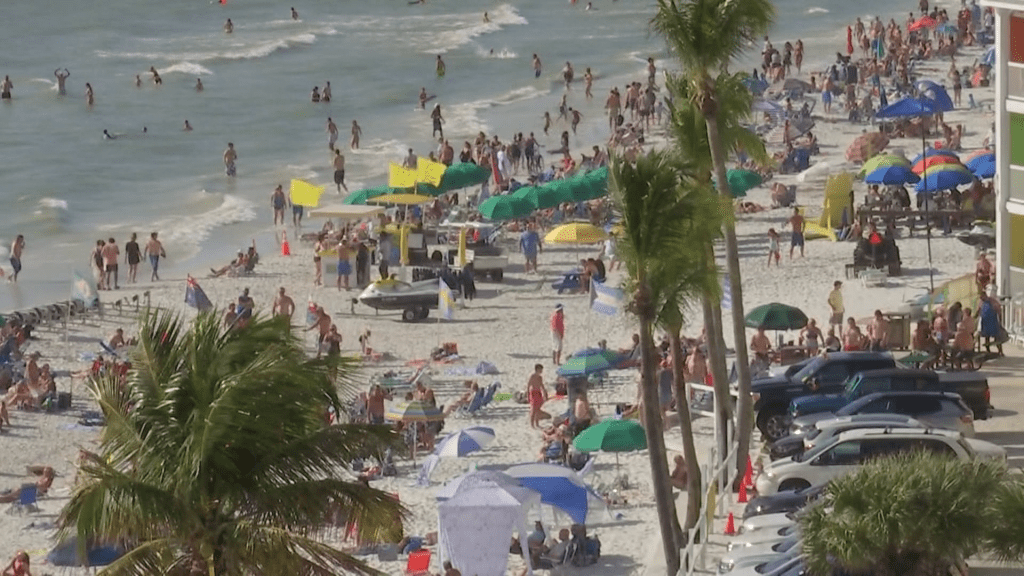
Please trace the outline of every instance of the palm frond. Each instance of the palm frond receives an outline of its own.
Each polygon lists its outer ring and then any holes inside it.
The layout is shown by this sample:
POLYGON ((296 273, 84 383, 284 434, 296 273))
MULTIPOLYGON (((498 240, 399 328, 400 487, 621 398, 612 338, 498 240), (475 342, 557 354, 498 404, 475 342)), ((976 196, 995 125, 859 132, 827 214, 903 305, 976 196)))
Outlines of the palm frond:
POLYGON ((770 0, 658 0, 658 9, 649 26, 658 34, 664 37, 672 55, 679 59, 687 73, 703 77, 712 77, 725 70, 730 62, 743 54, 749 47, 767 33, 774 20, 774 6, 770 0))

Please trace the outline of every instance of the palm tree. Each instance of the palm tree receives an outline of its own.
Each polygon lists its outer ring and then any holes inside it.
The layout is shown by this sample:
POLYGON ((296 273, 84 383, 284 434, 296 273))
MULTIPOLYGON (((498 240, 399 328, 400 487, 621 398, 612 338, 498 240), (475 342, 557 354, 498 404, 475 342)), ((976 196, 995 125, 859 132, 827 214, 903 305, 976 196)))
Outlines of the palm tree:
MULTIPOLYGON (((873 461, 850 474, 833 481, 818 504, 809 508, 801 519, 803 550, 811 575, 830 576, 836 568, 844 572, 874 576, 947 576, 950 564, 967 558, 983 547, 991 524, 992 512, 978 497, 995 493, 1003 481, 1006 466, 990 461, 965 461, 925 452, 917 452, 873 461)), ((1018 524, 1020 517, 1016 515, 1011 522, 1018 524)))
MULTIPOLYGON (((705 117, 694 101, 692 85, 685 76, 668 75, 666 85, 675 103, 670 105, 670 133, 677 153, 692 163, 698 182, 711 184, 714 168, 705 117)), ((770 160, 762 140, 740 122, 749 115, 752 103, 752 96, 742 83, 743 76, 723 73, 715 81, 721 92, 718 101, 719 131, 724 147, 731 152, 743 151, 756 162, 766 163, 770 160)), ((726 399, 731 398, 729 388, 721 326, 722 320, 717 291, 704 299, 704 314, 716 397, 726 399)), ((728 454, 726 421, 734 415, 731 401, 718 402, 719 450, 722 455, 728 454)), ((747 451, 738 450, 737 472, 742 473, 747 451)), ((731 223, 734 213, 726 208, 721 215, 731 223)), ((708 259, 714 262, 714 247, 708 244, 708 259)))
POLYGON ((328 375, 335 368, 344 388, 354 370, 349 360, 309 360, 283 320, 255 318, 245 328, 224 329, 215 313, 201 315, 190 325, 170 313, 153 313, 143 318, 138 346, 125 386, 111 378, 94 381, 91 388, 107 420, 99 450, 82 464, 80 482, 60 516, 61 535, 77 534, 77 542, 127 541, 129 552, 101 573, 112 576, 154 574, 178 576, 248 576, 258 574, 328 575, 343 572, 378 574, 375 570, 316 538, 331 514, 337 511, 359 521, 361 533, 373 532, 395 523, 402 509, 388 494, 340 477, 340 466, 358 455, 382 451, 393 443, 394 435, 385 427, 327 423, 328 410, 344 415, 343 404, 328 375))
MULTIPOLYGON (((658 0, 658 11, 651 21, 652 28, 666 39, 670 52, 679 60, 692 87, 692 99, 698 106, 705 120, 711 157, 720 194, 731 200, 731 194, 726 176, 725 140, 721 131, 722 123, 729 121, 722 106, 723 99, 728 91, 718 84, 732 60, 744 52, 753 41, 766 33, 774 20, 774 7, 771 0, 658 0)), ((734 337, 739 380, 738 415, 737 423, 739 447, 736 459, 744 464, 748 453, 753 421, 753 402, 751 397, 749 364, 747 355, 740 264, 735 228, 732 220, 726 220, 725 235, 727 268, 730 278, 734 337)))
MULTIPOLYGON (((676 324, 683 300, 689 295, 707 288, 708 266, 691 271, 686 266, 702 258, 703 242, 694 243, 694 238, 710 238, 715 233, 720 206, 712 194, 700 194, 702 188, 684 189, 680 184, 680 173, 685 172, 671 154, 663 151, 653 151, 631 163, 619 158, 613 159, 610 171, 610 189, 618 209, 622 215, 623 237, 621 243, 622 260, 627 270, 626 292, 631 295, 630 308, 639 318, 643 412, 656 502, 668 574, 673 576, 679 568, 679 546, 680 542, 669 480, 657 383, 655 379, 657 361, 653 335, 654 324, 660 319, 676 324)), ((690 456, 696 462, 695 449, 690 456)), ((685 402, 685 394, 679 398, 685 402)))
POLYGON ((1000 486, 991 502, 992 519, 989 524, 990 528, 986 541, 986 548, 995 554, 1002 561, 1024 561, 1024 525, 1021 521, 1024 516, 1024 481, 1019 476, 1015 475, 1010 477, 1000 486))

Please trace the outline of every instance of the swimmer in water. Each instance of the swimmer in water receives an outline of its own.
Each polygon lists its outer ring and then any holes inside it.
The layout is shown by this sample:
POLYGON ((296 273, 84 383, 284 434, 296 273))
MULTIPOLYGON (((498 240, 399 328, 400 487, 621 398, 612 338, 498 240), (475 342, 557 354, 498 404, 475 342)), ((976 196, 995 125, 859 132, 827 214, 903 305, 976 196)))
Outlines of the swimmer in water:
POLYGON ((586 6, 585 10, 589 11, 593 9, 592 4, 592 2, 588 2, 587 6, 586 6))
POLYGON ((425 104, 428 100, 428 95, 427 95, 425 87, 422 87, 419 96, 419 101, 421 109, 425 109, 425 104))
POLYGON ((193 130, 193 128, 190 123, 187 119, 184 122, 183 131, 184 131, 188 132, 193 130))
POLYGON ((155 85, 162 85, 162 79, 159 74, 155 68, 151 66, 150 71, 153 77, 153 81, 155 85))
POLYGON ((228 142, 228 147, 223 154, 223 161, 225 165, 227 175, 233 177, 236 175, 235 161, 239 158, 232 142, 228 142))
POLYGON ((299 15, 297 11, 296 11, 294 7, 291 7, 291 15, 292 19, 296 21, 299 19, 299 15))
POLYGON ((230 18, 228 18, 225 23, 223 28, 225 33, 231 34, 233 31, 233 24, 230 18))
POLYGON ((330 102, 332 95, 331 90, 331 86, 329 81, 327 81, 321 93, 321 102, 330 102))
POLYGON ((141 76, 137 74, 135 77, 135 85, 137 88, 141 88, 142 84, 141 76))
POLYGON ((488 13, 485 11, 483 15, 483 22, 485 23, 489 23, 490 21, 490 19, 488 13))
POLYGON ((5 76, 2 82, 0 82, 0 98, 7 100, 11 99, 11 91, 13 88, 13 83, 10 81, 9 76, 5 76))
POLYGON ((55 70, 54 74, 57 79, 58 91, 59 95, 66 95, 65 83, 66 79, 70 76, 70 72, 65 68, 61 74, 60 69, 55 70))
POLYGON ((318 86, 315 86, 312 91, 311 96, 311 102, 316 103, 320 103, 321 97, 318 86))
POLYGON ((438 77, 444 77, 446 72, 446 66, 442 59, 441 55, 437 55, 436 66, 436 73, 438 77))
POLYGON ((540 59, 537 54, 533 54, 533 66, 535 74, 535 78, 540 78, 542 69, 542 64, 540 59))
POLYGON ((335 144, 338 138, 339 133, 337 125, 333 121, 331 117, 328 117, 326 126, 326 130, 329 135, 328 143, 329 149, 334 150, 335 148, 335 144))
POLYGON ((107 129, 103 129, 103 135, 105 140, 114 140, 118 137, 109 133, 107 129))
POLYGON ((204 88, 201 78, 197 78, 196 82, 195 89, 197 92, 201 92, 205 89, 204 88))
POLYGON ((432 133, 432 137, 433 137, 440 133, 440 138, 443 139, 443 130, 442 125, 445 121, 442 116, 440 104, 436 104, 431 113, 432 123, 433 128, 432 133))
POLYGON ((360 137, 362 133, 361 127, 358 125, 356 120, 352 120, 350 148, 354 149, 358 149, 359 145, 360 137))
POLYGON ((90 83, 86 83, 86 97, 87 105, 91 107, 94 103, 94 93, 90 83))
POLYGON ((584 76, 585 82, 585 96, 589 99, 593 97, 591 91, 593 80, 593 75, 590 68, 588 67, 585 72, 584 76))

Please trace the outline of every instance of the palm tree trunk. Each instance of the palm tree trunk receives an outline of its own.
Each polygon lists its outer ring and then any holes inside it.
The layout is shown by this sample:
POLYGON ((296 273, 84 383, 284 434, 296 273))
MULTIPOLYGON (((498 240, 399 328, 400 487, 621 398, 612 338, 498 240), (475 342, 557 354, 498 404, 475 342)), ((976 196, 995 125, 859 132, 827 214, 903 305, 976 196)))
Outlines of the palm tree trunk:
MULTIPOLYGON (((745 469, 751 437, 753 417, 753 405, 751 393, 751 381, 747 351, 741 275, 737 241, 734 222, 731 217, 726 219, 724 230, 726 249, 726 260, 731 292, 731 305, 738 380, 738 399, 736 425, 738 446, 737 455, 737 476, 734 480, 734 484, 740 482, 745 469)), ((712 160, 720 194, 727 196, 731 202, 732 195, 728 185, 725 161, 716 115, 712 107, 710 114, 705 113, 705 117, 712 160)))
POLYGON ((715 420, 717 443, 716 449, 720 458, 727 453, 727 444, 728 424, 733 416, 733 406, 729 388, 728 375, 725 362, 725 347, 722 335, 721 312, 718 302, 710 298, 704 297, 702 303, 704 307, 704 317, 707 330, 707 341, 709 361, 713 382, 714 394, 717 399, 726 399, 722 401, 715 401, 715 407, 716 413, 715 420))
POLYGON ((696 526, 701 505, 702 496, 701 483, 701 473, 695 446, 691 416, 689 408, 689 398, 686 392, 683 367, 684 359, 681 346, 680 327, 672 326, 669 332, 671 350, 677 413, 679 417, 684 457, 686 461, 687 471, 687 508, 684 527, 688 531, 696 526))
POLYGON ((645 428, 654 493, 667 569, 667 576, 675 576, 678 571, 680 563, 680 553, 677 541, 676 525, 678 526, 672 494, 663 433, 663 424, 657 383, 655 377, 657 362, 655 358, 655 348, 652 330, 653 320, 649 305, 642 305, 640 316, 640 331, 642 392, 645 428))

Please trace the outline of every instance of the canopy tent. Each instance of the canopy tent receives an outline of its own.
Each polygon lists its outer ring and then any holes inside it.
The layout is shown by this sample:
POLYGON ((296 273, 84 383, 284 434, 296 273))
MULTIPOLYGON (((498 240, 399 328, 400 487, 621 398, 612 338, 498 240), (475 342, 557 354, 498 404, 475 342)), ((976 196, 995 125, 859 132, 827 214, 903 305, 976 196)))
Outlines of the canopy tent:
POLYGON ((332 204, 311 210, 308 217, 325 218, 336 218, 342 220, 357 220, 372 217, 385 211, 385 207, 379 206, 332 204))
POLYGON ((459 493, 464 483, 469 487, 482 482, 489 482, 505 486, 512 486, 519 487, 521 484, 518 479, 514 478, 503 472, 491 470, 476 470, 462 475, 448 481, 440 488, 436 494, 437 501, 445 501, 450 499, 459 493))
MULTIPOLYGON (((529 550, 527 541, 528 531, 526 517, 529 509, 540 504, 541 496, 535 491, 524 487, 503 485, 491 481, 466 479, 453 497, 438 505, 438 559, 442 564, 446 558, 462 573, 480 576, 505 576, 509 553, 509 541, 514 531, 518 532, 522 550, 529 550)), ((528 573, 532 575, 532 566, 527 562, 528 573)))

